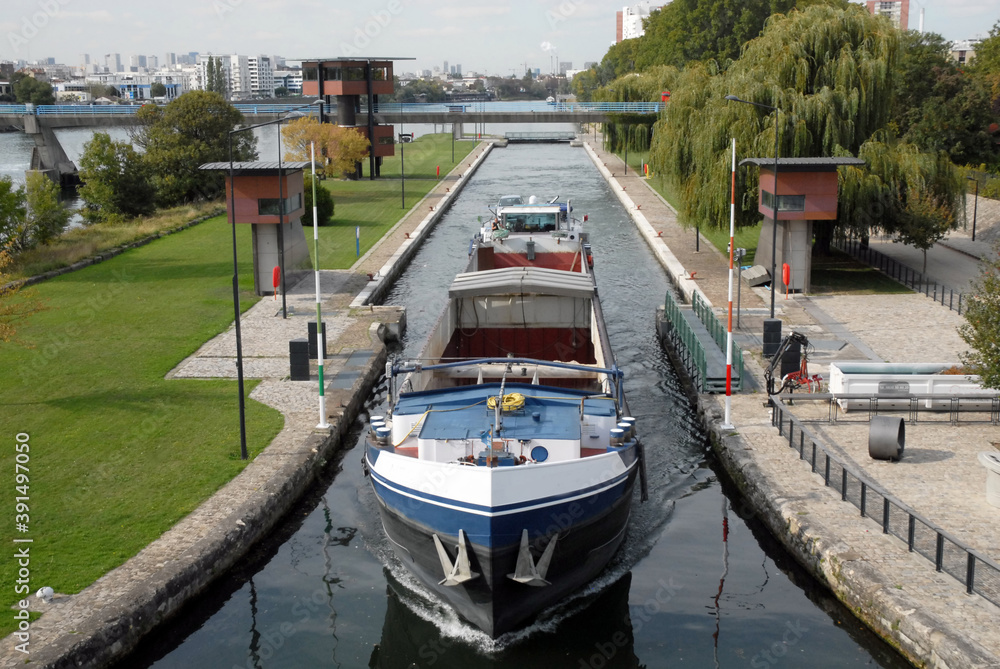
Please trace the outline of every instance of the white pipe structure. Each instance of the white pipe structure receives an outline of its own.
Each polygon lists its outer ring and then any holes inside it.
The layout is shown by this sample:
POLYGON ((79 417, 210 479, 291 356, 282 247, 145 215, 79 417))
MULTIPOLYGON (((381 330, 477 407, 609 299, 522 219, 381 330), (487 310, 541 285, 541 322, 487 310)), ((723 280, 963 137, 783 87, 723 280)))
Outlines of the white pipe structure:
POLYGON ((735 137, 732 141, 732 168, 730 226, 729 255, 728 315, 726 358, 726 390, 724 420, 722 427, 726 429, 733 429, 731 413, 733 333, 732 334, 733 311, 734 263, 735 246, 734 242, 735 226, 735 196, 736 174, 736 162, 735 137))
POLYGON ((319 261, 318 226, 318 216, 316 190, 315 151, 315 144, 311 142, 311 158, 313 218, 315 287, 317 322, 316 334, 317 344, 320 419, 316 429, 329 429, 327 418, 324 390, 324 360, 325 348, 324 344, 325 332, 321 312, 321 301, 319 261))

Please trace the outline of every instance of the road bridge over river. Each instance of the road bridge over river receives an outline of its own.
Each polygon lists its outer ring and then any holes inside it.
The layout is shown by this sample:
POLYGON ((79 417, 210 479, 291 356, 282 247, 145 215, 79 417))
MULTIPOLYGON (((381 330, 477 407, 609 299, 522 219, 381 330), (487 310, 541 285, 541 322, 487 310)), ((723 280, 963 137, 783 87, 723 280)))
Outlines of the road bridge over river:
MULTIPOLYGON (((405 123, 488 123, 493 124, 516 123, 605 123, 622 114, 655 116, 664 107, 662 102, 564 102, 555 103, 533 102, 383 103, 373 106, 376 123, 392 124, 405 123)), ((131 124, 141 105, 0 105, 0 127, 25 128, 25 117, 34 116, 40 125, 48 128, 121 126, 131 124)), ((269 104, 235 103, 235 107, 255 123, 274 120, 293 113, 303 114, 303 104, 269 104)), ((324 111, 328 118, 336 118, 337 105, 325 105, 324 111)), ((361 110, 357 115, 358 125, 367 124, 367 111, 361 110)), ((309 110, 315 117, 318 109, 309 110)))
MULTIPOLYGON (((654 119, 665 103, 657 102, 560 102, 529 101, 520 102, 377 103, 373 107, 374 122, 378 124, 451 124, 453 128, 465 123, 498 124, 578 123, 602 123, 612 121, 617 117, 641 115, 654 119)), ((72 104, 68 105, 0 105, 0 128, 16 128, 34 137, 36 144, 30 169, 50 172, 56 181, 76 181, 76 167, 69 161, 52 130, 61 128, 129 126, 133 124, 142 105, 107 105, 72 104)), ((234 103, 235 107, 252 123, 260 123, 307 114, 317 116, 319 112, 318 103, 311 107, 307 102, 294 104, 270 104, 234 103)), ((355 114, 355 124, 366 127, 370 121, 366 109, 355 114)), ((327 119, 337 119, 337 105, 326 104, 323 112, 327 119)))

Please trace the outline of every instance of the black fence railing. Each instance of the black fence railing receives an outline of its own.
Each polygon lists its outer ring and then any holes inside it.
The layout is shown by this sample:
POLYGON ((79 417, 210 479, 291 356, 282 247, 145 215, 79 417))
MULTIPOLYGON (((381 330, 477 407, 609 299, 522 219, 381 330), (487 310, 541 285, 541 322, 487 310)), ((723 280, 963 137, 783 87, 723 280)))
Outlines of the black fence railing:
MULTIPOLYGON (((826 422, 869 422, 874 416, 888 414, 905 415, 907 423, 987 423, 1000 426, 1000 393, 992 394, 961 395, 915 394, 901 396, 861 394, 802 393, 788 395, 789 403, 807 401, 828 403, 826 422)), ((801 418, 804 423, 822 420, 801 418)))
POLYGON ((884 534, 891 534, 906 544, 909 551, 920 554, 932 563, 937 571, 947 573, 965 585, 966 592, 978 594, 994 604, 1000 606, 1000 564, 955 538, 879 487, 853 468, 832 454, 825 444, 805 427, 802 420, 792 415, 784 403, 786 399, 802 400, 805 396, 776 395, 771 398, 773 402, 772 422, 779 434, 787 439, 788 446, 798 452, 800 460, 808 460, 812 472, 821 475, 826 486, 838 490, 843 501, 848 501, 860 510, 860 515, 879 527, 884 534))
POLYGON ((922 273, 913 269, 891 257, 876 250, 856 239, 840 237, 835 237, 832 245, 850 256, 879 270, 891 278, 949 308, 962 314, 964 292, 929 279, 922 273))

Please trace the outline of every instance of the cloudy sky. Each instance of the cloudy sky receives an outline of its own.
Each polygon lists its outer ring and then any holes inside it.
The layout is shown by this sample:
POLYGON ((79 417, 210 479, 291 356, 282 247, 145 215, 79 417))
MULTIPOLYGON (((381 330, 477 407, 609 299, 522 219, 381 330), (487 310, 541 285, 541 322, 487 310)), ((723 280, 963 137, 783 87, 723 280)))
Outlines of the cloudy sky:
MULTIPOLYGON (((586 61, 599 61, 615 38, 615 14, 628 0, 375 0, 362 3, 339 0, 179 0, 151 2, 140 0, 6 0, 0 21, 0 60, 55 58, 59 62, 77 66, 85 53, 102 61, 104 53, 119 52, 127 66, 130 54, 157 55, 162 62, 165 52, 202 52, 280 55, 290 59, 347 55, 414 57, 415 62, 398 66, 398 71, 433 68, 447 61, 469 71, 506 75, 523 72, 525 67, 552 71, 557 61, 569 61, 578 69, 586 61)), ((984 35, 1000 18, 1000 1, 990 0, 911 0, 910 27, 916 28, 920 6, 926 10, 925 29, 955 40, 984 35)))

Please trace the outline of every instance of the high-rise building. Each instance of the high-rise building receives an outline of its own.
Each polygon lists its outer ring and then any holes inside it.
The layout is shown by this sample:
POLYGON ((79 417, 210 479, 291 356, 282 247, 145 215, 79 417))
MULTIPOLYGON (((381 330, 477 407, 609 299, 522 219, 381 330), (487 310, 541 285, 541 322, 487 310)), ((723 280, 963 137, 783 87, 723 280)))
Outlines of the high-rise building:
POLYGON ((448 61, 444 60, 443 65, 442 72, 446 75, 450 73, 448 61))
POLYGON ((886 16, 898 28, 904 30, 908 30, 909 0, 867 0, 867 7, 870 13, 877 16, 886 16))
POLYGON ((91 64, 91 62, 90 55, 85 53, 86 54, 81 54, 81 63, 85 68, 91 64))
POLYGON ((568 70, 574 69, 571 61, 561 61, 558 68, 560 75, 565 76, 568 70))
POLYGON ((643 20, 649 18, 652 11, 659 9, 670 2, 653 4, 645 0, 635 5, 624 7, 622 11, 616 13, 616 43, 644 35, 643 20))
POLYGON ((267 56, 259 55, 257 56, 251 56, 247 58, 250 86, 250 90, 254 97, 273 97, 275 86, 274 73, 271 58, 267 56))
POLYGON ((158 57, 155 55, 150 55, 145 57, 146 61, 146 65, 149 69, 153 70, 158 69, 159 65, 158 61, 158 57))
POLYGON ((113 53, 109 54, 105 54, 105 67, 107 71, 112 73, 123 72, 124 70, 121 59, 121 55, 118 53, 113 53))
POLYGON ((172 52, 166 52, 165 55, 164 67, 169 67, 173 66, 177 64, 177 60, 176 53, 172 52))

